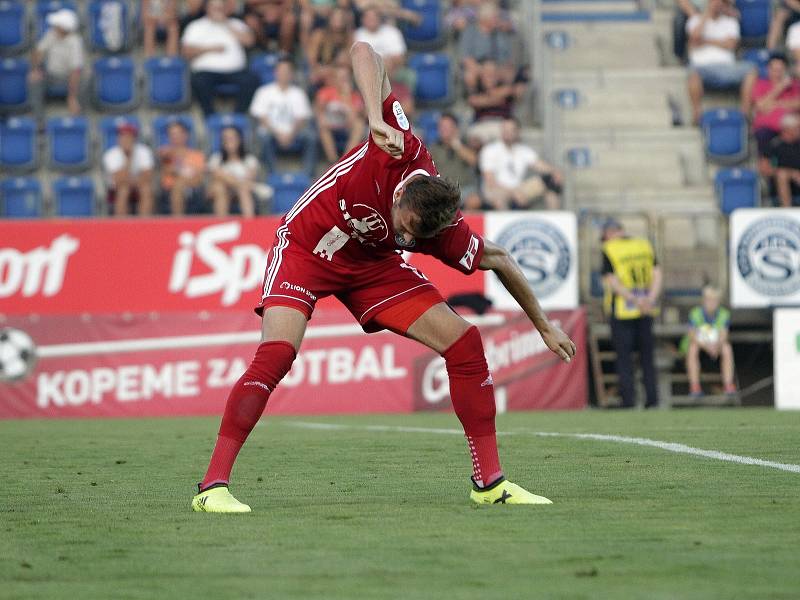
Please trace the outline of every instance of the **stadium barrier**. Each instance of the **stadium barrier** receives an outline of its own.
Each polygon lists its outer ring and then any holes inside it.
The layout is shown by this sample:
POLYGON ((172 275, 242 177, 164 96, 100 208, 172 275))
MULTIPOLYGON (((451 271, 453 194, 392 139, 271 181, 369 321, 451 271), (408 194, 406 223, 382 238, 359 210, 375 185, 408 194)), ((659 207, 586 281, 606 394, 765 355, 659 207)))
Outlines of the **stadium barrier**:
MULTIPOLYGON (((258 299, 269 246, 279 219, 226 220, 201 218, 103 221, 56 220, 0 222, 0 418, 31 417, 75 417, 216 414, 221 411, 229 387, 246 368, 259 338, 259 321, 251 309, 258 299)), ((483 333, 501 410, 581 408, 587 402, 587 368, 585 354, 585 314, 577 307, 577 258, 575 217, 566 213, 528 215, 502 214, 467 217, 473 230, 505 245, 516 256, 545 307, 564 326, 582 350, 572 365, 563 365, 547 350, 523 313, 503 310, 513 305, 487 272, 466 277, 428 256, 409 254, 408 261, 427 275, 446 296, 462 293, 488 294, 500 311, 474 317, 483 333)), ((322 298, 310 324, 307 338, 293 369, 270 402, 270 412, 300 414, 388 412, 441 409, 450 405, 447 378, 440 358, 423 346, 390 334, 367 335, 334 300, 322 298)))

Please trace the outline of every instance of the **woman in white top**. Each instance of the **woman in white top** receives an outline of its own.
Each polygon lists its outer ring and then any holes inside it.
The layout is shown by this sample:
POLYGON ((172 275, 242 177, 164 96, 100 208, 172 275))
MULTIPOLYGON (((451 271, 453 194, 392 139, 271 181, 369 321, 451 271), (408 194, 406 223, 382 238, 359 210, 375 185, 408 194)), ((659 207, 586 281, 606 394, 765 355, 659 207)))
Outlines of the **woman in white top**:
POLYGON ((251 154, 247 154, 243 144, 241 133, 234 127, 227 127, 222 130, 221 137, 221 151, 213 154, 210 158, 208 166, 211 176, 210 195, 213 200, 214 212, 215 216, 227 216, 230 211, 230 202, 234 194, 238 201, 242 216, 252 218, 255 214, 254 195, 260 192, 257 180, 259 163, 257 159, 251 154))

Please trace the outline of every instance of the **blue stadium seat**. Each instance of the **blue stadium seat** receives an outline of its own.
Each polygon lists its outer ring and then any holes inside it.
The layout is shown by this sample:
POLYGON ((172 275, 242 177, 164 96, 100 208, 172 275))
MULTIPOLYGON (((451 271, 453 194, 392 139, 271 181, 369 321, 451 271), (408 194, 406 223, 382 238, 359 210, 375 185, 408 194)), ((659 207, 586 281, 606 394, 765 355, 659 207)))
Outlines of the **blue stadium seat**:
POLYGON ((128 56, 113 56, 96 60, 94 64, 94 78, 93 89, 95 102, 100 109, 119 112, 125 112, 135 107, 138 102, 138 87, 136 79, 136 67, 132 58, 128 56))
POLYGON ((715 178, 715 188, 721 212, 728 216, 736 208, 752 208, 760 206, 760 191, 758 175, 755 171, 749 169, 732 168, 719 170, 715 178))
POLYGON ((80 14, 74 1, 70 0, 38 0, 36 7, 36 25, 37 39, 42 37, 49 27, 46 21, 47 14, 64 8, 68 8, 80 14))
POLYGON ((268 176, 267 183, 274 189, 274 195, 272 199, 272 212, 276 214, 284 214, 289 210, 309 187, 311 183, 310 179, 305 174, 290 172, 275 172, 268 176))
POLYGON ((93 179, 86 177, 63 177, 53 181, 52 188, 55 211, 58 216, 69 217, 86 217, 93 216, 95 212, 95 191, 93 179))
POLYGON ((426 111, 420 113, 417 117, 415 127, 427 145, 435 144, 439 138, 438 131, 438 123, 442 113, 438 111, 426 111))
POLYGON ((1 213, 4 217, 13 218, 36 218, 42 216, 42 192, 40 183, 37 179, 28 177, 15 177, 17 178, 6 179, 0 182, 0 201, 1 213))
POLYGON ((207 144, 209 153, 213 153, 219 151, 221 140, 221 131, 226 127, 232 126, 237 128, 242 134, 242 138, 246 146, 250 147, 251 130, 248 115, 237 113, 229 113, 227 114, 214 114, 209 116, 206 121, 207 144))
POLYGON ((443 53, 421 53, 411 57, 408 64, 416 73, 416 82, 415 97, 421 104, 442 105, 449 103, 451 95, 451 87, 450 78, 451 67, 449 57, 443 53))
POLYGON ((759 78, 767 79, 767 67, 771 53, 769 49, 763 48, 752 48, 745 51, 742 56, 743 60, 752 63, 758 70, 759 78))
POLYGON ((260 53, 252 56, 249 61, 249 69, 258 75, 262 86, 273 82, 275 78, 274 73, 275 68, 281 56, 276 53, 260 53))
POLYGON ((117 143, 117 130, 120 125, 129 123, 135 125, 141 133, 141 125, 139 117, 135 115, 114 116, 106 117, 100 120, 99 125, 101 143, 101 147, 103 152, 117 143))
POLYGON ((0 168, 18 171, 27 171, 37 169, 39 162, 39 157, 37 139, 37 128, 36 123, 33 119, 26 117, 14 117, 9 119, 4 123, 0 123, 0 168))
POLYGON ((0 112, 5 113, 24 111, 28 108, 29 102, 27 79, 30 67, 28 60, 24 58, 5 58, 0 61, 0 104, 0 112))
POLYGON ((701 117, 701 126, 704 136, 706 154, 711 160, 724 164, 735 164, 745 159, 748 154, 748 126, 745 116, 741 111, 734 109, 720 109, 706 110, 701 117))
POLYGON ((153 107, 173 110, 187 107, 191 100, 191 92, 188 63, 180 57, 155 57, 146 60, 144 64, 146 97, 149 104, 153 107))
POLYGON ((736 0, 736 6, 740 12, 740 36, 746 40, 760 40, 766 37, 772 16, 772 4, 771 0, 736 0))
POLYGON ((46 128, 49 152, 49 161, 50 167, 57 170, 72 171, 80 171, 88 168, 90 160, 90 132, 88 119, 84 117, 54 117, 48 119, 46 128))
POLYGON ((175 121, 179 121, 185 125, 189 132, 189 138, 188 145, 192 148, 197 146, 194 120, 190 114, 179 114, 175 115, 165 115, 159 116, 152 120, 152 124, 154 143, 157 148, 166 144, 168 140, 167 130, 170 124, 175 121))
POLYGON ((91 48, 98 51, 112 53, 124 51, 129 48, 130 14, 130 8, 125 0, 93 0, 88 7, 88 41, 91 48))
POLYGON ((20 52, 26 48, 28 43, 27 15, 24 4, 16 0, 0 0, 0 53, 7 54, 12 54, 20 52))
POLYGON ((402 0, 403 8, 419 13, 422 17, 422 22, 416 26, 405 24, 402 30, 406 41, 411 49, 422 50, 429 50, 443 46, 446 41, 443 25, 443 13, 440 0, 402 0))

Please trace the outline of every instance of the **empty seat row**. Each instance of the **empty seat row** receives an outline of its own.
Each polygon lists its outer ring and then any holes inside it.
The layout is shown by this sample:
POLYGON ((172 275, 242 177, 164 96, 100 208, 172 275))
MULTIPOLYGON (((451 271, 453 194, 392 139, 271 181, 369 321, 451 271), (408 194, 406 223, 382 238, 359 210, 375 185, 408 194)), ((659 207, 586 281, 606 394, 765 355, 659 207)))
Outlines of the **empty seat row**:
MULTIPOLYGON (((43 195, 41 183, 37 179, 26 177, 19 177, 3 180, 0 184, 0 215, 6 218, 36 218, 43 216, 43 195)), ((61 216, 78 217, 91 216, 95 214, 95 188, 93 180, 87 177, 62 177, 52 182, 52 195, 56 215, 61 216)))
MULTIPOLYGON (((40 39, 50 27, 46 20, 49 14, 65 8, 71 9, 82 17, 79 7, 76 2, 69 0, 38 0, 31 14, 28 7, 34 3, 17 0, 0 0, 0 54, 16 54, 26 50, 33 42, 31 34, 31 19, 33 19, 33 38, 40 39)), ((134 18, 138 16, 131 8, 130 2, 123 0, 91 0, 87 7, 85 21, 87 25, 85 34, 86 40, 92 50, 103 52, 119 52, 129 50, 131 46, 134 18)))
MULTIPOLYGON (((38 218, 44 215, 43 189, 39 180, 31 177, 15 177, 0 181, 0 218, 38 218)), ((66 217, 88 217, 96 214, 96 191, 94 181, 89 177, 68 176, 59 178, 52 182, 51 191, 55 215, 66 217)), ((273 188, 272 213, 283 214, 289 210, 310 185, 311 181, 304 173, 283 172, 270 174, 266 182, 273 188)))

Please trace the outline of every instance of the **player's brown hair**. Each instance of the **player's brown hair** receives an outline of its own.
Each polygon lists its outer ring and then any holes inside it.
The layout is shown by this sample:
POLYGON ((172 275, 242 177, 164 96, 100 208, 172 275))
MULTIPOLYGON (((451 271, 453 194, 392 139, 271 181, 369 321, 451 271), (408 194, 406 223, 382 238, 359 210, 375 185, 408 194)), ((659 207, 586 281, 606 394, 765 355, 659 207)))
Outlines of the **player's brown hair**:
POLYGON ((406 186, 401 201, 404 205, 413 211, 418 217, 415 228, 421 236, 429 237, 436 234, 453 221, 460 204, 461 197, 459 187, 454 183, 444 178, 431 176, 422 176, 412 179, 406 186))

